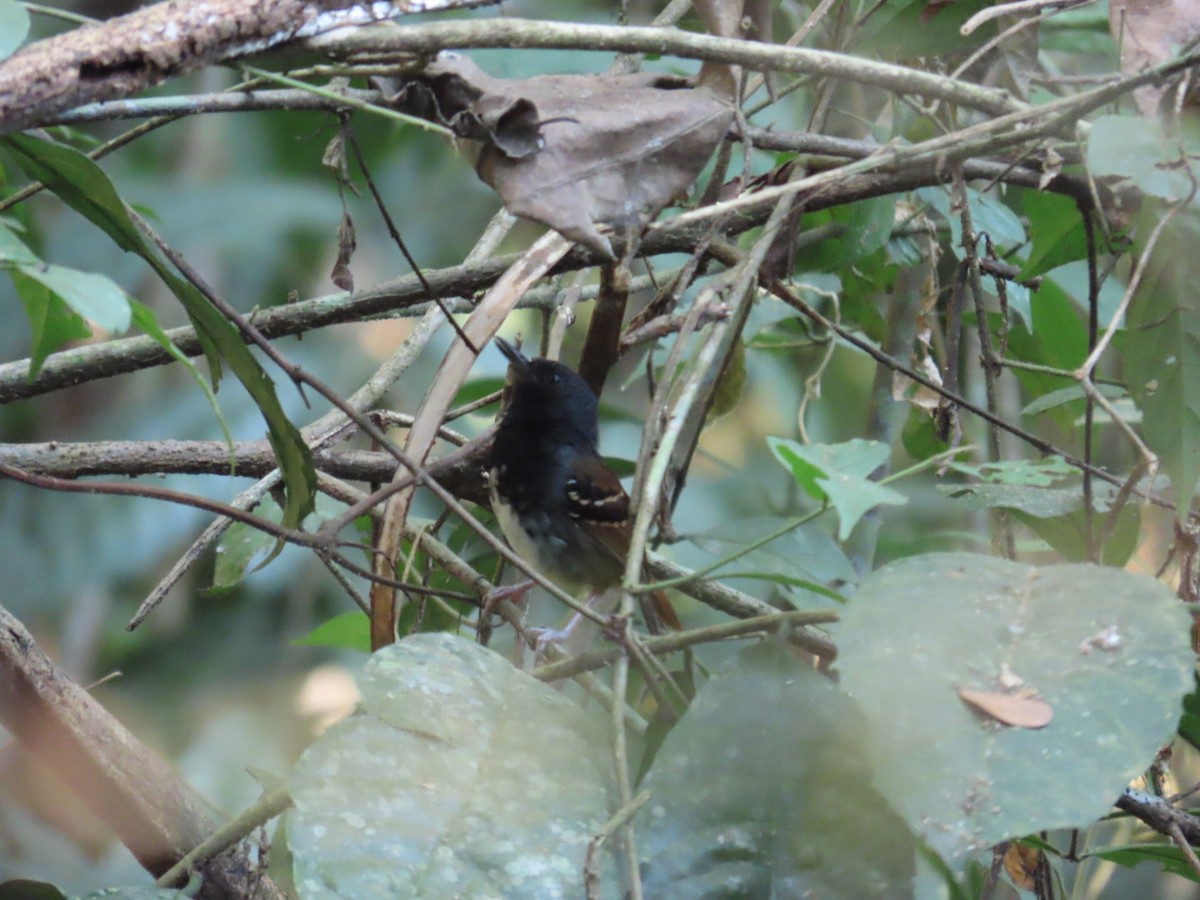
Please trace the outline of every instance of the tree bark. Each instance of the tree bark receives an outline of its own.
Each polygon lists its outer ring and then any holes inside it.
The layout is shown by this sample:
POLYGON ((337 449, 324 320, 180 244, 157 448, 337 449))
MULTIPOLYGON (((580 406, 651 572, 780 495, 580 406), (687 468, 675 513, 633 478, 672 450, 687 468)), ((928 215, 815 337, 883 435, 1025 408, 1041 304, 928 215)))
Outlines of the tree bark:
MULTIPOLYGON (((37 646, 23 624, 0 605, 0 721, 18 741, 83 798, 93 812, 109 824, 142 865, 157 877, 216 829, 201 798, 182 782, 168 763, 144 746, 87 692, 61 672, 37 646)), ((232 848, 200 865, 202 898, 252 897, 284 898, 277 886, 257 871, 255 863, 239 848, 232 848)))
POLYGON ((202 4, 183 0, 168 0, 116 18, 84 26, 27 46, 0 64, 0 134, 20 131, 59 112, 86 103, 128 96, 170 78, 214 63, 267 50, 293 40, 312 37, 335 28, 389 20, 412 12, 480 5, 493 0, 399 0, 365 3, 352 0, 207 0, 202 4))

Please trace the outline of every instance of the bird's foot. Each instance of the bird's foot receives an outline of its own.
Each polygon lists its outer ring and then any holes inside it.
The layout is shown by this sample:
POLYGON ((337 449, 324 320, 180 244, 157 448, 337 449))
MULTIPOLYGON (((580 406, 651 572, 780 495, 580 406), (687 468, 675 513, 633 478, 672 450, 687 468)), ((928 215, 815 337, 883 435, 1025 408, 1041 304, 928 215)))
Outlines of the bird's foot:
POLYGON ((535 627, 527 629, 527 633, 534 638, 534 646, 535 658, 543 658, 548 647, 563 644, 572 634, 583 617, 578 613, 574 614, 563 629, 554 629, 542 627, 535 627))
POLYGON ((504 600, 510 600, 514 603, 521 604, 534 585, 532 579, 525 579, 511 585, 494 588, 483 598, 483 611, 488 614, 495 606, 504 600))

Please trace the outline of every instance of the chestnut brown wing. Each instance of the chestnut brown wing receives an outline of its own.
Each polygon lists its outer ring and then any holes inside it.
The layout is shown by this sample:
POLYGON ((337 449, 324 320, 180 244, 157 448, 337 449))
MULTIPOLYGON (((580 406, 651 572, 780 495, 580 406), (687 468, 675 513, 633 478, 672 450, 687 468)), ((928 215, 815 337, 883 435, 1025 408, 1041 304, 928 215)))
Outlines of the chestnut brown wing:
MULTIPOLYGON (((598 457, 582 457, 575 461, 565 483, 566 499, 569 514, 581 525, 592 540, 624 566, 629 551, 632 523, 629 517, 629 498, 615 473, 598 457)), ((669 600, 661 590, 641 597, 642 612, 651 633, 660 633, 660 622, 676 630, 682 629, 682 624, 669 600)))

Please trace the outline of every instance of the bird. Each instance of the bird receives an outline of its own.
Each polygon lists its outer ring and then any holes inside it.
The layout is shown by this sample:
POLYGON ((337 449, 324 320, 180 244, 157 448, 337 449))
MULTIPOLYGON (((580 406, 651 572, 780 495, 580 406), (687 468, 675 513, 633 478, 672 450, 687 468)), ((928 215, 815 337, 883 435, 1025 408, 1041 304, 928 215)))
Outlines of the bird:
MULTIPOLYGON (((499 336, 494 342, 509 361, 507 406, 503 409, 486 466, 491 504, 504 538, 516 554, 565 589, 575 592, 587 587, 589 604, 622 581, 632 533, 629 498, 615 472, 598 453, 598 399, 588 383, 576 372, 559 362, 543 358, 529 358, 499 336)), ((643 617, 651 634, 661 633, 664 625, 679 630, 682 626, 666 595, 659 590, 639 597, 643 617)), ((562 640, 563 632, 546 632, 549 640, 562 640)))

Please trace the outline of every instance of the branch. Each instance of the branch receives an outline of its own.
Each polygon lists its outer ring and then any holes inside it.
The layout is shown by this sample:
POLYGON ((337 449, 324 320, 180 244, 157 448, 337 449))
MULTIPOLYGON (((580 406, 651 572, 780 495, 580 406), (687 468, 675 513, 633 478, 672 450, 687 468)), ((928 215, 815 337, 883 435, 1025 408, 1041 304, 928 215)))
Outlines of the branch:
POLYGON ((361 3, 356 0, 207 0, 203 3, 163 2, 108 21, 90 24, 27 46, 0 65, 0 135, 23 130, 74 106, 106 99, 129 96, 170 78, 211 64, 265 50, 347 26, 368 24, 402 16, 412 11, 482 5, 491 0, 434 0, 361 3))
MULTIPOLYGON (((231 475, 231 447, 222 441, 164 441, 61 442, 57 441, 25 444, 0 444, 0 463, 31 474, 66 479, 103 475, 135 476, 173 474, 199 474, 231 475)), ((317 450, 313 453, 315 469, 338 478, 359 481, 389 481, 396 470, 396 460, 389 453, 361 450, 317 450)), ((477 476, 484 448, 480 447, 467 457, 456 456, 451 466, 441 466, 435 460, 428 467, 455 495, 481 503, 487 502, 477 476)), ((239 477, 262 478, 276 469, 277 462, 267 441, 243 441, 233 445, 233 474, 239 477)))
MULTIPOLYGON (((169 764, 146 748, 91 696, 57 669, 38 647, 22 624, 0 605, 0 722, 35 756, 83 798, 94 813, 110 825, 143 867, 158 877, 216 829, 202 802, 178 777, 169 764)), ((250 896, 255 884, 260 897, 283 898, 273 883, 260 874, 246 854, 231 848, 198 866, 203 878, 199 897, 218 898, 250 896)))
POLYGON ((374 105, 382 99, 378 91, 343 88, 337 91, 339 99, 305 89, 283 89, 235 91, 202 94, 153 97, 95 103, 77 107, 47 119, 42 124, 47 126, 78 125, 93 122, 169 116, 175 117, 212 113, 268 111, 312 111, 343 112, 364 104, 374 105))
POLYGON ((360 29, 309 41, 313 48, 343 57, 357 53, 398 53, 431 55, 446 49, 527 49, 531 48, 650 53, 739 65, 750 69, 799 73, 822 78, 836 78, 875 86, 896 92, 934 98, 993 114, 1029 109, 1006 92, 902 66, 827 51, 768 44, 692 33, 673 28, 611 26, 513 19, 473 19, 378 29, 360 29))
MULTIPOLYGON (((260 310, 251 319, 260 332, 270 338, 296 335, 331 324, 358 321, 380 315, 422 316, 432 298, 464 298, 490 286, 517 258, 512 254, 423 273, 432 291, 427 293, 416 276, 405 276, 353 293, 339 293, 260 310)), ((31 379, 29 359, 0 364, 0 405, 45 394, 64 387, 171 363, 175 360, 152 338, 138 335, 51 353, 36 376, 31 379)), ((945 182, 949 176, 931 159, 900 172, 863 173, 832 179, 836 171, 827 173, 819 193, 806 198, 805 209, 812 212, 860 200, 945 182)), ((702 218, 688 222, 667 221, 646 235, 638 256, 644 257, 692 251, 710 230, 709 220, 702 218)), ((967 176, 992 179, 1036 188, 1039 172, 997 161, 971 160, 963 165, 967 176)), ((731 237, 763 224, 771 208, 767 202, 743 208, 722 222, 722 230, 731 237)), ((592 267, 604 261, 579 245, 552 270, 552 275, 592 267)), ((203 352, 193 327, 168 329, 167 336, 184 354, 195 357, 203 352)), ((809 152, 833 153, 835 147, 856 158, 880 150, 880 146, 848 141, 822 144, 809 152)), ((536 290, 524 297, 517 308, 555 309, 559 299, 555 290, 536 290)), ((1075 197, 1087 189, 1070 176, 1056 176, 1045 189, 1075 197)), ((776 135, 782 149, 804 150, 811 146, 798 137, 776 135)), ((468 300, 449 303, 452 312, 468 312, 474 305, 468 300)), ((755 147, 773 148, 755 132, 755 147)), ((594 296, 595 288, 585 288, 583 297, 594 296)))
POLYGON ((1127 788, 1115 804, 1116 807, 1134 816, 1159 833, 1170 836, 1173 829, 1178 829, 1191 845, 1200 846, 1200 820, 1190 813, 1175 807, 1162 798, 1139 790, 1127 788))
MULTIPOLYGON (((820 655, 829 649, 829 641, 817 633, 806 630, 806 626, 823 624, 838 621, 838 614, 834 611, 804 611, 782 612, 777 610, 756 617, 708 626, 687 631, 642 639, 642 646, 651 653, 665 654, 701 644, 789 630, 788 637, 804 648, 820 655)), ((616 659, 624 652, 623 647, 611 645, 584 652, 540 666, 531 673, 537 679, 549 682, 599 668, 616 659)))

